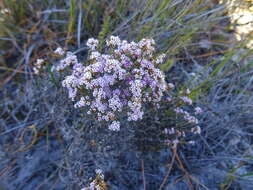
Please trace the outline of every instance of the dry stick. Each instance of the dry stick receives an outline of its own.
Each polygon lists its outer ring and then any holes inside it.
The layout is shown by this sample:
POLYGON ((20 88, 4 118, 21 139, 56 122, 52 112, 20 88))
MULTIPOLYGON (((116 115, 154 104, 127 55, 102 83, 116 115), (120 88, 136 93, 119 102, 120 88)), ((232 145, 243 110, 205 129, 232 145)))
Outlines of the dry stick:
POLYGON ((20 65, 20 68, 15 69, 10 76, 9 76, 2 82, 1 80, 0 87, 4 85, 10 81, 16 74, 17 72, 21 71, 24 67, 26 65, 22 65, 21 67, 20 65))
POLYGON ((197 179, 193 176, 191 176, 192 181, 194 181, 199 185, 197 186, 202 186, 205 190, 209 190, 209 188, 207 187, 197 179))
POLYGON ((9 165, 0 171, 0 176, 3 176, 7 171, 11 169, 11 168, 16 162, 16 160, 13 160, 9 165))
POLYGON ((6 67, 0 66, 0 70, 5 70, 10 72, 14 72, 15 71, 17 73, 28 74, 37 75, 37 74, 24 71, 20 70, 18 70, 6 67))
POLYGON ((186 169, 185 169, 183 164, 180 158, 179 157, 177 152, 175 152, 175 156, 177 161, 178 161, 180 169, 185 173, 186 178, 188 182, 188 184, 192 190, 194 190, 195 189, 191 181, 191 178, 186 169))
POLYGON ((144 163, 143 159, 141 160, 142 170, 143 184, 143 189, 146 190, 146 183, 145 176, 144 163))
MULTIPOLYGON (((27 127, 32 130, 34 134, 33 133, 33 138, 30 144, 29 144, 23 148, 21 148, 15 151, 14 153, 19 152, 23 152, 28 150, 37 142, 38 134, 36 127, 34 125, 27 127)), ((20 138, 21 140, 22 141, 23 141, 25 133, 27 129, 28 128, 25 128, 22 133, 20 138)))
MULTIPOLYGON (((201 55, 193 56, 193 58, 202 58, 211 56, 224 53, 228 52, 230 50, 221 50, 223 51, 212 52, 206 53, 201 55)), ((190 58, 175 58, 175 60, 187 60, 190 58)))
POLYGON ((175 159, 177 150, 177 147, 174 147, 173 149, 172 147, 173 153, 172 161, 171 161, 169 169, 166 175, 163 180, 162 184, 160 185, 159 190, 163 190, 162 189, 166 182, 169 176, 171 171, 174 164, 175 159))

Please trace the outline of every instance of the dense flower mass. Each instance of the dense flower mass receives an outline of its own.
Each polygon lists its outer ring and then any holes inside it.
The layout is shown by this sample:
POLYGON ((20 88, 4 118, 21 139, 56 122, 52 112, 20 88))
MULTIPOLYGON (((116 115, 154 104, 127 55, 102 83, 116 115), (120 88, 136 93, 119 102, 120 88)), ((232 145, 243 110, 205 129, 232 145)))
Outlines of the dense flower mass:
MULTIPOLYGON (((62 86, 67 88, 69 97, 74 103, 74 108, 86 108, 87 114, 95 116, 97 120, 110 123, 108 129, 112 131, 120 131, 120 118, 125 118, 129 121, 137 121, 142 119, 144 115, 144 105, 150 103, 159 108, 162 100, 163 102, 163 112, 168 110, 174 114, 172 116, 177 125, 169 126, 161 126, 164 131, 166 144, 174 146, 181 142, 188 142, 184 140, 188 133, 195 134, 200 134, 201 130, 197 116, 203 112, 200 107, 195 107, 192 112, 193 102, 190 97, 191 91, 188 89, 175 93, 171 90, 175 88, 174 84, 170 83, 166 83, 164 73, 158 68, 165 58, 165 54, 156 55, 155 50, 155 43, 153 39, 143 39, 138 42, 128 42, 112 35, 106 42, 105 53, 99 52, 97 49, 99 45, 99 41, 93 38, 89 39, 86 44, 89 48, 88 57, 86 63, 81 63, 75 54, 69 51, 65 52, 62 48, 58 47, 53 53, 63 58, 57 64, 50 68, 52 72, 54 70, 59 72, 66 71, 64 74, 65 78, 62 82, 62 86)), ((33 68, 35 73, 39 73, 45 66, 45 60, 38 59, 33 68)), ((189 141, 188 144, 194 144, 194 141, 189 141)))
MULTIPOLYGON (((56 67, 57 72, 63 70, 69 66, 73 67, 72 73, 63 80, 62 85, 68 89, 69 94, 69 98, 76 102, 74 106, 77 108, 88 106, 88 114, 95 114, 98 120, 110 121, 109 129, 115 131, 120 131, 120 123, 118 119, 120 113, 125 111, 129 121, 136 121, 142 119, 144 113, 143 108, 143 104, 147 102, 151 103, 158 104, 162 98, 164 93, 168 87, 165 81, 164 73, 159 69, 158 65, 163 62, 165 56, 164 54, 155 56, 155 43, 153 39, 143 39, 137 43, 135 42, 128 42, 119 38, 120 37, 111 36, 109 40, 106 41, 107 54, 103 54, 96 49, 99 43, 96 39, 92 38, 87 41, 87 45, 90 50, 88 58, 88 64, 85 65, 78 62, 77 58, 72 52, 67 52, 65 57, 56 67)), ((59 48, 54 52, 63 55, 62 49, 59 48)))
MULTIPOLYGON (((193 102, 189 96, 191 92, 187 89, 177 95, 168 92, 176 87, 171 83, 166 83, 164 73, 159 69, 159 65, 164 62, 165 54, 156 55, 155 50, 155 43, 153 39, 143 39, 138 42, 128 42, 112 35, 106 42, 105 53, 101 53, 97 49, 99 41, 91 37, 87 42, 89 50, 86 64, 79 62, 76 55, 70 51, 66 52, 59 47, 53 52, 62 57, 58 64, 53 66, 53 70, 60 72, 65 70, 72 72, 66 76, 62 82, 62 86, 68 88, 68 94, 70 99, 75 102, 74 108, 87 108, 87 114, 95 115, 97 120, 109 122, 108 130, 116 131, 120 131, 120 117, 127 117, 127 121, 137 121, 142 119, 144 114, 144 104, 151 103, 159 108, 162 99, 168 104, 170 109, 174 112, 177 120, 183 120, 182 126, 165 128, 164 132, 168 137, 166 142, 171 145, 175 145, 180 142, 180 139, 185 137, 187 132, 198 134, 202 131, 198 125, 199 122, 196 116, 202 112, 201 107, 195 107, 193 116, 187 110, 187 106, 192 106, 193 102)), ((38 59, 33 70, 37 73, 43 68, 44 60, 38 59)))

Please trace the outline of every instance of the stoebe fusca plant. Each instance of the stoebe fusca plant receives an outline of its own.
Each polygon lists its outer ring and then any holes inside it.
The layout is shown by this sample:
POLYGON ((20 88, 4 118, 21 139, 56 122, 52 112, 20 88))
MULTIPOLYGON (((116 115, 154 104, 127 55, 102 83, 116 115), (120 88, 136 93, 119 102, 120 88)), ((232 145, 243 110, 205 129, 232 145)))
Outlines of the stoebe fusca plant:
POLYGON ((89 107, 88 114, 95 114, 98 120, 110 122, 109 129, 115 131, 120 131, 120 122, 118 119, 122 112, 127 113, 128 121, 136 121, 142 119, 144 113, 142 107, 144 103, 148 102, 158 104, 167 88, 167 86, 163 72, 157 66, 163 61, 164 55, 157 56, 156 58, 154 54, 155 48, 154 49, 155 42, 151 39, 144 39, 137 43, 133 42, 121 41, 119 37, 111 36, 109 40, 106 40, 107 54, 100 53, 97 49, 98 44, 98 40, 92 38, 88 40, 87 45, 90 50, 88 58, 88 64, 84 65, 78 62, 75 55, 67 52, 67 55, 56 68, 58 70, 62 70, 66 67, 72 65, 73 69, 71 75, 67 76, 61 84, 68 89, 69 97, 73 100, 77 100, 74 106, 78 108, 86 106, 89 107))
MULTIPOLYGON (((77 56, 70 52, 66 52, 60 47, 56 49, 54 53, 63 57, 60 61, 54 68, 58 71, 70 70, 70 74, 66 76, 62 82, 62 86, 67 88, 70 99, 75 102, 74 107, 79 108, 85 107, 88 109, 87 114, 91 114, 96 116, 97 120, 108 122, 108 128, 113 131, 120 131, 120 118, 125 115, 128 121, 137 121, 142 119, 144 114, 144 104, 152 104, 158 108, 162 99, 168 102, 175 102, 176 108, 173 108, 175 113, 182 115, 184 120, 191 124, 198 125, 197 117, 192 116, 181 107, 177 102, 182 102, 185 104, 192 104, 191 99, 186 96, 174 97, 168 94, 175 86, 170 83, 166 83, 164 73, 160 70, 159 65, 162 64, 166 54, 157 55, 155 51, 155 43, 153 39, 143 39, 138 42, 130 42, 123 40, 116 36, 111 36, 106 42, 104 53, 98 51, 99 41, 93 38, 88 39, 87 44, 89 50, 87 60, 85 64, 78 61, 77 56)), ((178 142, 177 138, 185 135, 185 132, 173 128, 165 129, 165 133, 174 134, 176 139, 170 142, 174 144, 178 142)), ((37 73, 42 66, 43 60, 38 60, 34 69, 37 73)), ((200 133, 200 128, 196 125, 195 128, 188 128, 187 131, 200 133)))

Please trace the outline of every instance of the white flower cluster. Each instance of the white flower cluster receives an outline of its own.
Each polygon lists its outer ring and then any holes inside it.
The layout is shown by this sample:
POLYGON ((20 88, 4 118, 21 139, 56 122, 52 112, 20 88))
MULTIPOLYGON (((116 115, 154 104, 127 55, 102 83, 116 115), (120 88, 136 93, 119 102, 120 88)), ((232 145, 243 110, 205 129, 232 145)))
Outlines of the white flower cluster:
POLYGON ((98 40, 94 39, 95 38, 90 38, 89 40, 88 38, 87 45, 90 49, 95 50, 97 48, 98 44, 98 40))
POLYGON ((39 74, 40 71, 43 67, 44 61, 45 63, 44 59, 37 59, 35 63, 34 64, 33 70, 35 74, 39 74))
MULTIPOLYGON (((76 56, 72 52, 67 52, 66 57, 60 61, 59 65, 55 69, 60 71, 71 65, 72 67, 72 71, 71 75, 65 77, 62 86, 68 88, 69 96, 73 101, 78 99, 74 107, 78 108, 86 106, 89 107, 88 114, 96 114, 98 121, 112 121, 108 129, 115 131, 120 131, 120 123, 118 119, 120 113, 126 110, 129 121, 136 121, 143 118, 143 104, 147 102, 158 105, 166 89, 170 89, 171 83, 169 87, 165 81, 164 73, 159 69, 158 65, 163 62, 165 55, 155 56, 155 43, 153 39, 143 39, 138 42, 128 42, 119 38, 119 37, 111 36, 106 42, 108 53, 104 54, 96 50, 99 42, 96 39, 92 38, 87 41, 87 45, 90 49, 88 58, 88 62, 86 65, 79 63, 76 56)), ((62 53, 61 49, 57 49, 56 52, 62 53)))
MULTIPOLYGON (((65 69, 67 67, 71 65, 74 65, 78 63, 77 56, 75 55, 71 52, 67 52, 66 55, 66 57, 65 58, 61 60, 59 65, 57 65, 56 69, 57 71, 61 71, 65 69)), ((55 50, 55 54, 56 53, 60 55, 64 55, 64 51, 60 48, 58 48, 55 50)))
POLYGON ((192 105, 192 101, 189 97, 185 96, 181 96, 183 97, 180 97, 183 102, 187 104, 192 105))
POLYGON ((59 47, 53 52, 56 54, 62 56, 66 53, 65 52, 61 47, 59 47))
POLYGON ((113 131, 119 131, 120 129, 120 122, 118 121, 113 121, 112 124, 109 125, 109 129, 113 131))

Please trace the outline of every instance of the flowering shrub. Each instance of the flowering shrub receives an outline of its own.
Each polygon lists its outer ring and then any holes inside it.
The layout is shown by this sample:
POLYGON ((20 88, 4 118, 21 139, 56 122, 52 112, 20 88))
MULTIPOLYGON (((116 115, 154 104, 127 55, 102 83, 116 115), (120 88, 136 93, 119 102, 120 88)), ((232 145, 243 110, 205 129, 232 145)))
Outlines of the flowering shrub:
MULTIPOLYGON (((174 113, 174 117, 178 120, 175 127, 165 127, 164 132, 168 137, 166 142, 173 145, 177 144, 180 138, 185 137, 187 132, 196 134, 200 134, 200 129, 196 115, 203 111, 198 107, 194 109, 194 115, 190 114, 185 108, 192 105, 192 101, 189 97, 190 91, 189 89, 178 95, 173 95, 171 90, 175 88, 172 83, 166 83, 164 74, 159 67, 165 58, 165 54, 156 55, 155 50, 155 43, 153 39, 143 39, 138 42, 128 42, 112 35, 106 42, 105 53, 98 52, 99 41, 91 37, 87 42, 89 50, 87 60, 85 64, 78 61, 77 56, 71 52, 66 52, 60 47, 56 49, 54 53, 63 57, 54 68, 57 72, 66 71, 70 71, 70 74, 66 76, 62 82, 62 86, 68 88, 68 94, 70 99, 75 102, 74 107, 77 108, 87 107, 87 114, 95 115, 98 121, 103 121, 110 122, 108 128, 113 131, 120 131, 120 118, 126 116, 128 121, 137 121, 142 119, 144 114, 144 105, 149 103, 159 108, 159 104, 162 100, 174 113), (180 125, 179 120, 185 121, 180 125)), ((40 59, 35 64, 34 71, 38 72, 44 60, 40 59)))
MULTIPOLYGON (((122 41, 117 37, 111 36, 110 40, 106 40, 107 54, 103 54, 97 51, 98 41, 92 38, 87 41, 87 45, 90 50, 88 58, 88 64, 86 65, 79 63, 76 56, 72 52, 67 52, 66 57, 60 61, 60 63, 56 68, 57 72, 63 70, 68 66, 72 66, 72 73, 63 80, 62 85, 68 89, 69 97, 73 100, 77 100, 74 106, 77 108, 88 106, 88 114, 96 114, 98 121, 112 121, 108 129, 115 131, 120 131, 120 126, 119 117, 120 113, 125 111, 129 121, 136 121, 142 119, 144 114, 143 107, 143 103, 148 103, 158 104, 161 100, 165 91, 169 88, 165 81, 165 76, 158 66, 163 60, 165 56, 164 54, 155 57, 154 39, 144 39, 137 43, 133 42, 122 41)), ((61 52, 63 51, 57 48, 56 53, 61 52)))

